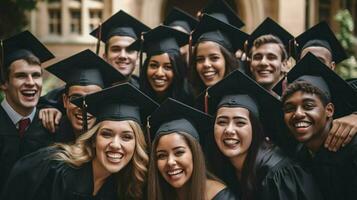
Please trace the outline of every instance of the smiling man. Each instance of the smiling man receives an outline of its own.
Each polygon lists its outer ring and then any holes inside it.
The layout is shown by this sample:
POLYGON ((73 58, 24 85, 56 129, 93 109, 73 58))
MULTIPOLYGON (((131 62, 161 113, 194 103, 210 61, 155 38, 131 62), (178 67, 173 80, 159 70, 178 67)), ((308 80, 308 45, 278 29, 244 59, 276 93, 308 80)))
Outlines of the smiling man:
POLYGON ((350 86, 312 54, 308 53, 287 75, 288 82, 291 83, 285 91, 282 97, 284 116, 285 123, 294 137, 300 144, 297 149, 297 158, 305 168, 307 168, 313 175, 325 199, 343 199, 348 200, 357 198, 357 137, 352 137, 350 142, 340 150, 333 152, 324 147, 324 143, 328 136, 334 118, 348 115, 357 108, 356 102, 357 96, 350 86))
POLYGON ((267 18, 253 31, 248 40, 249 57, 250 59, 249 68, 250 74, 254 80, 260 84, 263 87, 269 91, 271 91, 275 84, 283 77, 287 70, 287 62, 288 58, 289 42, 294 37, 282 27, 270 18, 267 18))
POLYGON ((5 97, 1 103, 0 110, 0 187, 0 191, 14 163, 21 157, 48 145, 52 142, 53 136, 44 129, 38 119, 38 111, 36 108, 42 89, 42 72, 41 63, 46 61, 54 57, 30 32, 25 31, 3 41, 1 47, 4 57, 1 68, 1 89, 4 93, 5 97))
MULTIPOLYGON (((75 140, 83 131, 83 115, 81 109, 70 102, 72 100, 86 95, 92 93, 100 91, 104 88, 108 87, 117 82, 123 81, 126 78, 102 59, 96 55, 91 51, 87 49, 48 67, 47 70, 65 82, 66 82, 65 90, 63 96, 63 105, 65 109, 66 117, 63 117, 56 132, 56 142, 70 142, 75 140)), ((87 115, 87 125, 90 129, 96 121, 92 115, 87 115)))

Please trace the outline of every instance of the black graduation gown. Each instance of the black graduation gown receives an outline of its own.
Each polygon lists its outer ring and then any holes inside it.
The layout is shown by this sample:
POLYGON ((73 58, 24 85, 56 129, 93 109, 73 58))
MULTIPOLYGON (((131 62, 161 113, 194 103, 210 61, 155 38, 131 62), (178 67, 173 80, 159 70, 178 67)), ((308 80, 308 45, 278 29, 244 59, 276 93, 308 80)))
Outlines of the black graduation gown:
POLYGON ((237 200, 237 199, 234 195, 228 188, 224 188, 224 189, 217 193, 212 199, 213 200, 237 200))
POLYGON ((357 139, 355 136, 354 139, 346 146, 336 152, 332 152, 323 147, 316 153, 314 157, 310 154, 305 146, 300 145, 297 152, 298 159, 302 162, 302 166, 311 171, 312 174, 319 186, 323 196, 327 200, 333 199, 348 200, 357 199, 357 139))
POLYGON ((86 163, 79 168, 75 168, 62 161, 55 161, 49 157, 57 150, 52 147, 49 147, 30 154, 17 162, 13 169, 5 186, 5 187, 0 199, 15 200, 97 200, 111 200, 118 199, 116 190, 117 186, 113 176, 108 177, 103 185, 95 196, 92 195, 93 191, 93 179, 92 162, 86 163))
POLYGON ((59 142, 64 143, 74 142, 76 138, 75 137, 75 133, 74 135, 73 129, 70 122, 67 117, 68 116, 63 116, 60 121, 59 126, 56 130, 55 135, 55 142, 59 142))
POLYGON ((317 200, 322 199, 321 194, 312 176, 308 173, 299 165, 286 156, 276 145, 269 151, 264 152, 263 157, 258 165, 259 167, 258 173, 257 173, 260 185, 257 194, 259 195, 259 199, 270 200, 317 200))
POLYGON ((49 133, 42 125, 38 118, 38 112, 36 112, 33 120, 22 138, 19 137, 18 131, 16 127, 11 120, 4 109, 0 105, 0 170, 0 191, 1 191, 11 169, 17 160, 24 156, 41 148, 45 147, 49 145, 53 142, 54 138, 54 134, 49 133))

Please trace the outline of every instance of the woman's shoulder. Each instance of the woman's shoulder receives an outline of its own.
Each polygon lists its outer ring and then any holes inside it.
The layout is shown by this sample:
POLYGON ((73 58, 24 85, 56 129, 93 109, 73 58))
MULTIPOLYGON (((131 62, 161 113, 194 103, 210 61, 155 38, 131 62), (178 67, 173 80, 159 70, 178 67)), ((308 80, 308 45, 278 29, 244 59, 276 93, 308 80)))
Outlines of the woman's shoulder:
POLYGON ((206 185, 207 184, 206 188, 207 192, 207 199, 218 200, 233 200, 235 199, 234 195, 226 186, 226 185, 216 180, 207 179, 206 185))

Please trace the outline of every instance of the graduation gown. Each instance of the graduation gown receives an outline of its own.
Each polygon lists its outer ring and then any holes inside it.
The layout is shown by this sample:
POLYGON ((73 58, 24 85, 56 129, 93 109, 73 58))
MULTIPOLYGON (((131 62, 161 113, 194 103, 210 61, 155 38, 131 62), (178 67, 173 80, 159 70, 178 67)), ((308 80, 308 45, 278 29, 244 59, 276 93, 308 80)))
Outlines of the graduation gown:
POLYGON ((58 129, 56 130, 55 137, 55 142, 59 142, 63 143, 74 142, 76 138, 74 133, 73 130, 73 129, 69 120, 67 117, 68 116, 63 116, 60 121, 58 129))
POLYGON ((11 120, 4 109, 0 106, 0 165, 0 191, 1 191, 11 169, 17 160, 22 157, 41 148, 45 147, 49 145, 53 142, 54 138, 54 134, 49 133, 46 129, 43 128, 42 124, 38 118, 38 113, 37 111, 31 123, 21 139, 19 135, 16 127, 11 120))
POLYGON ((58 150, 52 147, 49 147, 30 154, 17 162, 13 169, 5 186, 5 187, 0 199, 15 200, 98 200, 111 200, 118 199, 115 179, 114 175, 107 178, 106 181, 95 196, 92 195, 94 187, 93 178, 92 162, 85 163, 80 168, 75 168, 62 161, 57 161, 50 158, 53 153, 58 150))
POLYGON ((323 147, 313 156, 309 153, 306 147, 301 144, 298 148, 297 155, 299 160, 305 168, 311 172, 317 183, 323 195, 325 200, 335 199, 348 200, 357 199, 357 139, 355 136, 354 139, 346 146, 336 152, 332 152, 323 147))
POLYGON ((308 173, 299 165, 286 156, 277 146, 270 150, 264 153, 264 154, 258 165, 259 169, 257 174, 260 181, 258 191, 259 199, 270 200, 287 200, 285 199, 294 200, 317 200, 322 199, 321 194, 312 176, 308 173))
POLYGON ((224 189, 217 193, 212 199, 213 200, 237 200, 237 199, 234 195, 228 188, 224 188, 224 189))

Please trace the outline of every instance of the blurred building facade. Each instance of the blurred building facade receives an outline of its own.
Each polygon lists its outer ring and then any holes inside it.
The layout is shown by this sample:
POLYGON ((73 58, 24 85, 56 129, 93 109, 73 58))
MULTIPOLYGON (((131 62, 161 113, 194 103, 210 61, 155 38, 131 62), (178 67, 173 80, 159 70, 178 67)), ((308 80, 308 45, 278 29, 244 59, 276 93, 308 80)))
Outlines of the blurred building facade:
MULTIPOLYGON (((172 6, 176 6, 194 15, 207 3, 207 0, 45 0, 37 2, 37 8, 29 13, 30 21, 29 29, 45 43, 55 54, 56 58, 53 62, 62 59, 82 50, 88 48, 95 50, 96 40, 89 33, 102 22, 121 9, 127 12, 140 20, 152 28, 160 24, 172 6)), ((298 35, 307 28, 312 26, 322 20, 327 20, 335 31, 339 28, 335 25, 333 18, 338 9, 344 8, 348 8, 355 20, 357 16, 357 0, 226 0, 243 20, 246 24, 243 30, 249 33, 261 22, 268 16, 274 19, 294 35, 298 35)))

